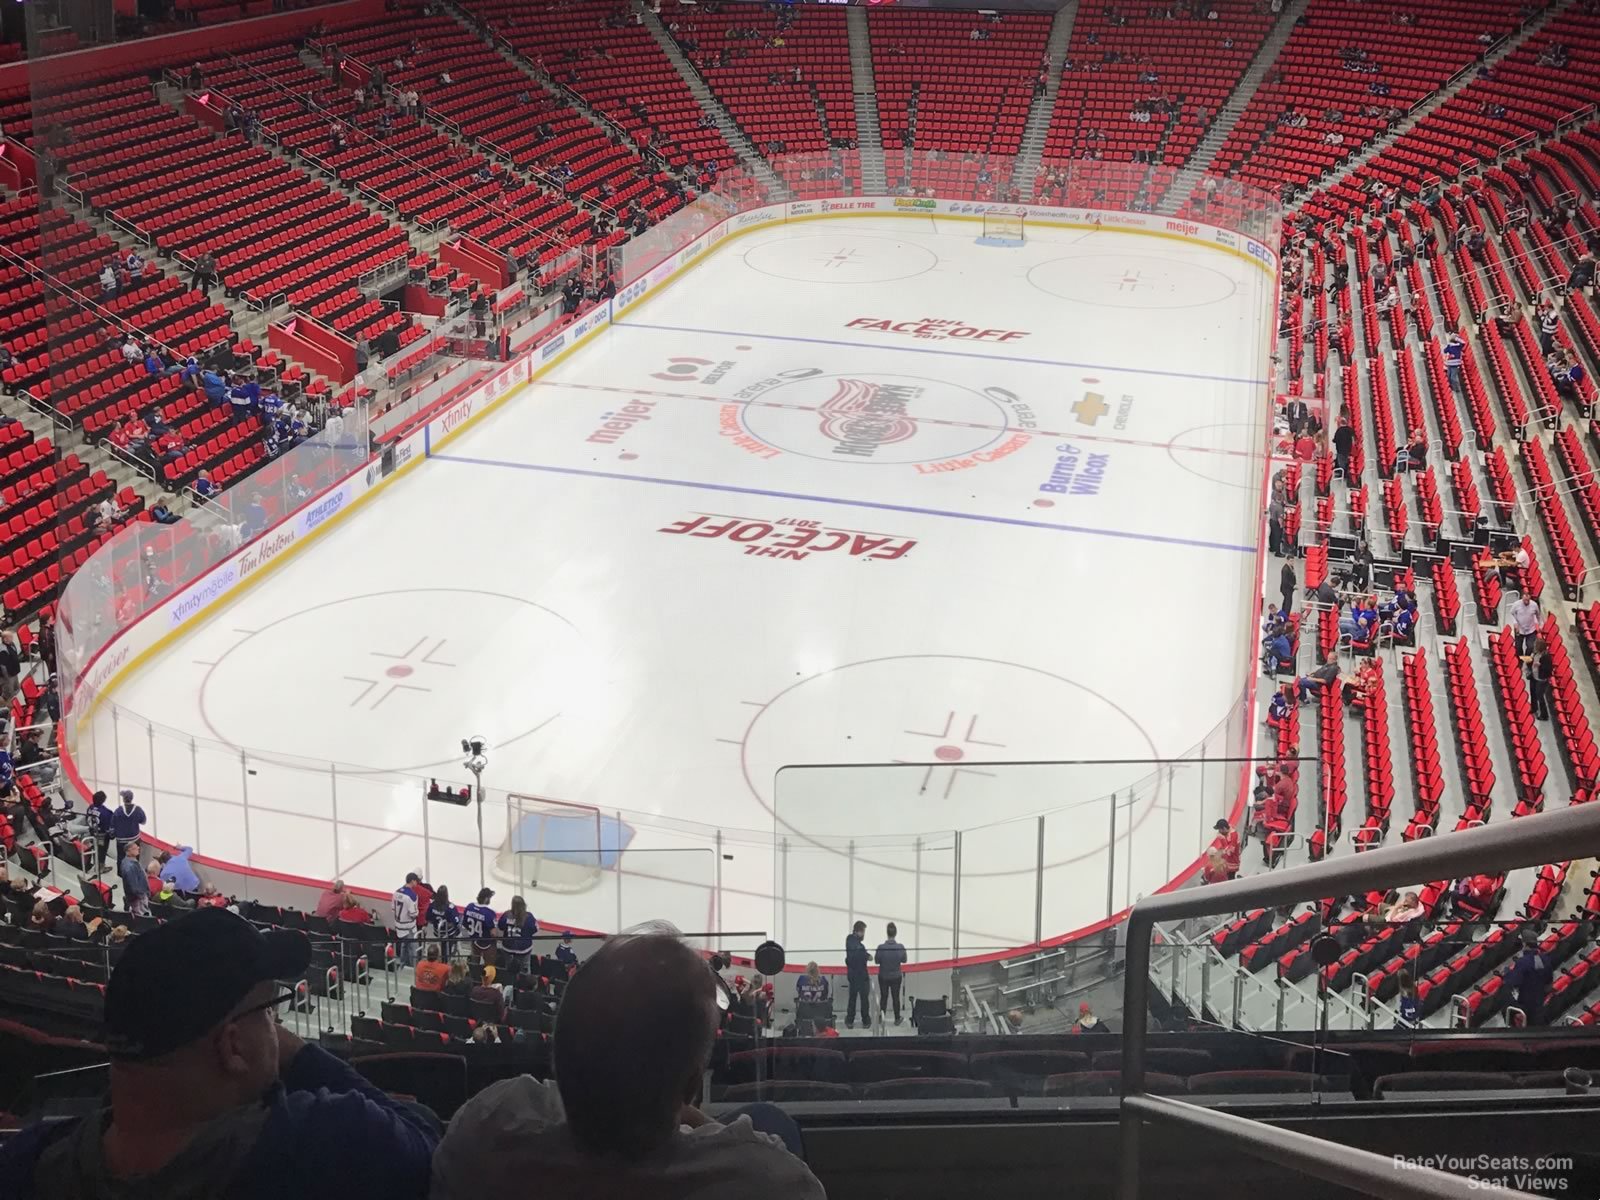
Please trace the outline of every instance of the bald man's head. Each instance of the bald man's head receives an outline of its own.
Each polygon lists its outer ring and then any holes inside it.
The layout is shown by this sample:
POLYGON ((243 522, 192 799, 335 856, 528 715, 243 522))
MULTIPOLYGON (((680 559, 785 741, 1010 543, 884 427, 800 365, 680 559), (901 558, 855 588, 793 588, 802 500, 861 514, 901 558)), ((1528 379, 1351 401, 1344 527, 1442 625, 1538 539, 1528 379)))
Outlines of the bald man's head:
POLYGON ((556 1021, 553 1052, 555 1074, 573 1139, 589 1153, 625 1159, 639 1159, 665 1142, 676 1130, 680 1106, 693 1099, 711 1054, 718 1016, 714 980, 705 962, 683 942, 673 937, 647 935, 612 938, 581 967, 567 986, 556 1021))

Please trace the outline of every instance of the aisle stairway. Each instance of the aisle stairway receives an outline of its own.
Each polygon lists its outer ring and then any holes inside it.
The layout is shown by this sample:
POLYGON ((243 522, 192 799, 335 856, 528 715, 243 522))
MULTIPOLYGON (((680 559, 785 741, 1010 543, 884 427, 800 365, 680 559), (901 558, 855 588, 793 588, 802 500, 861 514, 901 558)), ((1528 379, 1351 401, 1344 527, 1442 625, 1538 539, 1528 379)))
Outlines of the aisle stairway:
POLYGON ((852 6, 846 11, 852 71, 857 139, 860 152, 863 189, 867 194, 882 194, 888 190, 869 29, 866 9, 852 6))
POLYGON ((1157 211, 1170 214, 1179 210, 1193 194, 1210 168, 1218 150, 1222 147, 1257 90, 1270 71, 1311 0, 1288 0, 1271 31, 1261 44, 1249 67, 1158 205, 1157 211))
POLYGON ((739 165, 763 183, 768 195, 776 199, 789 199, 788 189, 691 63, 664 26, 658 14, 641 0, 634 0, 634 11, 642 17, 642 22, 702 108, 738 155, 739 165))
POLYGON ((1021 139, 1021 149, 1012 173, 1013 182, 1028 191, 1037 172, 1055 110, 1060 89, 1064 58, 1071 39, 1074 22, 1081 0, 1067 0, 1055 14, 1046 48, 1049 66, 1044 90, 1034 95, 1021 139))

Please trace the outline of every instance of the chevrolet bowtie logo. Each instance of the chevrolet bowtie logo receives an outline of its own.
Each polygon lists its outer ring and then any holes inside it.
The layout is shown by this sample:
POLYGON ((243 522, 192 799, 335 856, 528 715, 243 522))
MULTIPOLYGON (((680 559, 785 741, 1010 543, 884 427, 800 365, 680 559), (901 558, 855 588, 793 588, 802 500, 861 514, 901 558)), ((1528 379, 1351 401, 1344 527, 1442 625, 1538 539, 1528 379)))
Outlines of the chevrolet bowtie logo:
POLYGON ((1072 405, 1072 411, 1076 414, 1078 423, 1091 426, 1095 425, 1101 417, 1108 412, 1109 408, 1101 394, 1093 392, 1086 392, 1081 400, 1072 405))

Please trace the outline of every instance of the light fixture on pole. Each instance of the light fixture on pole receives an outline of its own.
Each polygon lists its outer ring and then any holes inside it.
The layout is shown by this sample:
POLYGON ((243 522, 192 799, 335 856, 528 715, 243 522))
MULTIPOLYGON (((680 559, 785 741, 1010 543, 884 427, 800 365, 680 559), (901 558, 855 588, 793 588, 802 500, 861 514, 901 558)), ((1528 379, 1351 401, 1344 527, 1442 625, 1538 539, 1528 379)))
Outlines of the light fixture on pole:
POLYGON ((482 774, 488 764, 487 753, 487 741, 479 734, 461 740, 461 750, 467 756, 462 765, 473 774, 475 779, 475 795, 477 818, 478 859, 481 890, 485 883, 483 863, 484 857, 483 832, 483 807, 484 797, 482 774))

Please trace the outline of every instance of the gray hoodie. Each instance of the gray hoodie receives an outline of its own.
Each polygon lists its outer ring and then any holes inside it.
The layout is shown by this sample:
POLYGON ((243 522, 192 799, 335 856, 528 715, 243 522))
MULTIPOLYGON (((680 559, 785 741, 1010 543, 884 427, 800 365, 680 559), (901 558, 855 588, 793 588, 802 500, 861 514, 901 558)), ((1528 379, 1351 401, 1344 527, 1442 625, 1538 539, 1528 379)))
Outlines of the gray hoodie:
POLYGON ((878 966, 880 980, 897 981, 902 978, 904 965, 907 960, 907 953, 904 946, 893 938, 881 942, 875 953, 874 960, 878 966))

